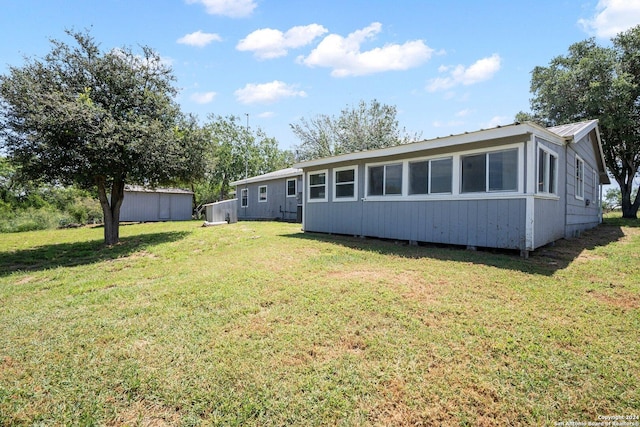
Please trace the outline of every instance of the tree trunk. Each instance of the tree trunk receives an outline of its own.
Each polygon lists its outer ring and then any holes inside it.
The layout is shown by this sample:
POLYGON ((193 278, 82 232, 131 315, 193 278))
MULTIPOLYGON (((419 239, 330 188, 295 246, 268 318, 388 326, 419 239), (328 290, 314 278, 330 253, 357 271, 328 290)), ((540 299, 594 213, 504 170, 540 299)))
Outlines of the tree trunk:
POLYGON ((637 219, 637 213, 640 206, 640 190, 636 195, 635 199, 632 202, 633 179, 631 179, 627 182, 622 182, 622 183, 618 180, 620 186, 621 192, 622 217, 624 218, 637 219))
POLYGON ((110 201, 107 195, 107 185, 104 177, 97 177, 98 196, 102 207, 104 219, 104 239, 105 245, 113 245, 119 243, 119 232, 120 210, 124 197, 124 180, 117 180, 112 184, 110 201))

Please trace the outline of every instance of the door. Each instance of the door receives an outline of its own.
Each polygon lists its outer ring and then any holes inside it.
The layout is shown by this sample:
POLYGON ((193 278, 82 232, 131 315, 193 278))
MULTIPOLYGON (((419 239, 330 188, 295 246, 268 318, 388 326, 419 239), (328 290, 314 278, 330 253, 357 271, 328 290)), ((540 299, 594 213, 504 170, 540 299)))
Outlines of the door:
POLYGON ((159 201, 159 220, 167 220, 171 219, 171 196, 167 194, 160 194, 159 201))

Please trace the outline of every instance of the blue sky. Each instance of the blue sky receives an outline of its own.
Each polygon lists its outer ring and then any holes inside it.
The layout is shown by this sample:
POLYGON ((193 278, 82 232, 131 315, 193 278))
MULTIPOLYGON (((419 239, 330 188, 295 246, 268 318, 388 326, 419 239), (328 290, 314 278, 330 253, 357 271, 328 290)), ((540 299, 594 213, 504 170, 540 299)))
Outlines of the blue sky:
POLYGON ((0 73, 6 73, 8 65, 21 66, 24 56, 42 56, 50 50, 49 38, 68 40, 63 30, 88 28, 104 50, 127 45, 135 50, 142 44, 153 48, 173 67, 180 93, 178 100, 184 112, 195 113, 203 122, 209 114, 248 116, 251 128, 259 127, 278 140, 282 149, 290 149, 299 142, 288 126, 303 117, 309 119, 319 114, 338 115, 343 108, 374 99, 397 107, 399 124, 409 132, 430 138, 511 123, 517 111, 529 109, 530 72, 536 65, 547 65, 554 56, 565 54, 569 45, 592 36, 605 45, 613 35, 640 23, 640 0, 495 0, 489 1, 455 0, 442 1, 418 0, 325 0, 321 1, 255 0, 1 0, 0 26, 3 41, 0 45, 0 73))

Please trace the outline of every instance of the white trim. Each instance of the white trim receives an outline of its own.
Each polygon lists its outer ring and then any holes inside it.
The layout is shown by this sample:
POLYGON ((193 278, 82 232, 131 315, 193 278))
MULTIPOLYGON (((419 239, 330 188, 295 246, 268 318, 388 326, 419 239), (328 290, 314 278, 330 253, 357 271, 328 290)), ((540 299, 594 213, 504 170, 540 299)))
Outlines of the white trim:
POLYGON ((248 188, 243 188, 241 189, 240 198, 240 207, 243 208, 248 208, 249 204, 249 195, 248 188), (243 192, 246 193, 246 198, 247 199, 243 198, 242 194, 243 192), (244 205, 242 204, 243 200, 246 200, 246 204, 244 205))
MULTIPOLYGON (((327 202, 328 200, 329 178, 328 169, 318 170, 310 171, 306 173, 307 181, 305 189, 306 189, 307 194, 306 198, 307 202, 312 203, 327 202), (310 175, 318 175, 323 173, 325 176, 325 184, 324 182, 325 189, 324 198, 320 198, 312 199, 311 196, 311 182, 310 175)), ((313 187, 318 187, 321 185, 316 185, 313 187)))
POLYGON ((584 189, 585 171, 586 169, 584 160, 577 154, 575 155, 574 170, 574 195, 576 199, 580 200, 584 200, 584 189), (582 165, 582 173, 581 176, 578 172, 578 160, 582 165), (579 184, 581 185, 580 191, 581 195, 577 194, 579 193, 578 188, 579 184), (579 175, 583 179, 579 182, 579 175))
POLYGON ((405 179, 407 184, 406 197, 414 199, 419 199, 426 196, 450 195, 453 194, 453 179, 455 175, 454 168, 454 160, 453 155, 444 156, 440 155, 438 156, 420 157, 408 159, 406 163, 406 176, 402 178, 405 179), (432 190, 432 171, 433 173, 432 162, 451 160, 451 192, 443 192, 433 193, 432 190), (423 162, 428 162, 427 192, 422 194, 409 194, 411 184, 410 167, 412 163, 420 163, 423 162))
MULTIPOLYGON (((333 180, 332 179, 333 184, 332 186, 333 190, 332 199, 333 202, 350 202, 358 200, 358 165, 352 165, 343 167, 333 168, 332 174, 333 180), (352 197, 337 197, 337 185, 338 185, 336 176, 337 172, 345 171, 346 170, 354 170, 354 179, 353 183, 354 187, 354 193, 352 197)), ((349 182, 341 183, 342 184, 349 184, 349 182)))
POLYGON ((543 195, 558 195, 558 175, 559 157, 558 153, 541 144, 538 142, 536 149, 535 178, 536 176, 535 187, 535 193, 543 195), (539 190, 539 169, 541 160, 539 154, 540 150, 544 151, 549 156, 545 156, 545 171, 544 169, 545 174, 544 178, 545 186, 543 190, 539 190), (548 180, 549 176, 552 156, 555 158, 555 169, 553 187, 555 192, 550 191, 551 182, 548 180))
POLYGON ((285 187, 286 197, 288 198, 297 196, 297 177, 292 178, 286 179, 286 183, 285 187), (289 182, 292 181, 294 182, 294 193, 293 195, 289 195, 288 193, 289 187, 289 182))
POLYGON ((459 195, 472 194, 482 194, 503 193, 522 194, 524 191, 523 187, 524 175, 524 170, 523 149, 525 146, 525 142, 521 142, 492 148, 478 149, 457 153, 454 157, 458 157, 459 171, 459 186, 453 191, 457 190, 459 195), (494 153, 513 150, 513 149, 517 149, 517 184, 515 190, 489 190, 489 174, 490 170, 489 163, 489 155, 494 153), (462 192, 462 158, 466 156, 475 155, 479 154, 485 154, 485 190, 476 192, 462 192))
POLYGON ((407 193, 407 184, 405 178, 405 170, 407 167, 408 159, 401 160, 389 161, 383 162, 367 163, 365 166, 365 186, 364 197, 377 197, 386 199, 390 199, 396 197, 405 197, 407 193), (400 165, 402 169, 402 173, 401 177, 402 181, 400 194, 394 193, 386 196, 386 166, 400 165), (369 196, 369 169, 372 167, 379 167, 383 165, 383 194, 379 195, 369 196))
MULTIPOLYGON (((525 148, 527 156, 527 171, 529 172, 526 177, 526 188, 527 196, 525 204, 525 250, 535 250, 535 196, 537 188, 537 175, 538 171, 535 167, 536 165, 537 147, 535 135, 532 135, 525 148)), ((524 169, 524 165, 522 165, 522 170, 524 169)))
POLYGON ((266 185, 262 185, 258 187, 258 202, 261 203, 266 203, 268 198, 268 186, 266 185), (262 190, 264 187, 264 201, 262 198, 262 190))

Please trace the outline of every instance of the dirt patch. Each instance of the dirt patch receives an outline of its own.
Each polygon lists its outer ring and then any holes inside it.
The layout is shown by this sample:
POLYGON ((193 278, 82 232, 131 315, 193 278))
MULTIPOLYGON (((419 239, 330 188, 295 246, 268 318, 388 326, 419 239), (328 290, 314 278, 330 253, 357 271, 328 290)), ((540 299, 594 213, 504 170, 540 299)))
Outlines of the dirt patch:
POLYGON ((35 279, 35 276, 26 276, 15 282, 16 285, 23 285, 27 284, 31 282, 35 279))
POLYGON ((114 419, 107 423, 108 426, 133 426, 131 425, 146 427, 165 427, 179 425, 181 419, 180 415, 177 411, 163 407, 159 405, 148 402, 134 401, 128 407, 121 410, 114 419))
POLYGON ((614 294, 610 294, 601 292, 592 292, 591 295, 598 300, 603 303, 607 305, 625 310, 632 310, 640 308, 640 296, 636 294, 629 292, 621 292, 619 291, 614 294))

